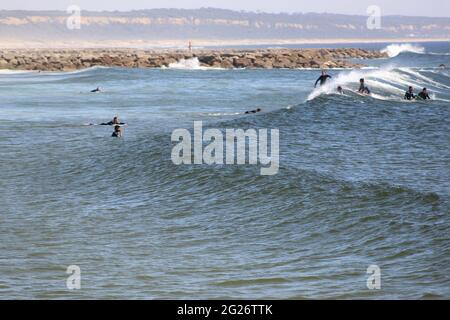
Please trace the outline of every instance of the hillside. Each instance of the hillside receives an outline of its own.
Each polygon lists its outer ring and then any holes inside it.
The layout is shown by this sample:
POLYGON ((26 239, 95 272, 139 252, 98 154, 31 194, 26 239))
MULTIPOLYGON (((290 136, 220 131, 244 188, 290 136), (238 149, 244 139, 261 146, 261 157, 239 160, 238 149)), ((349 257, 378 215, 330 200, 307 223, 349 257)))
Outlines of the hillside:
POLYGON ((397 16, 387 16, 382 18, 382 30, 368 30, 366 26, 367 17, 330 14, 276 14, 245 12, 208 8, 194 10, 166 9, 143 10, 127 12, 96 12, 82 11, 81 30, 71 30, 66 27, 67 13, 62 11, 0 11, 0 41, 85 41, 133 41, 202 39, 207 40, 270 39, 284 40, 295 39, 356 39, 441 38, 450 38, 450 18, 405 17, 397 16))

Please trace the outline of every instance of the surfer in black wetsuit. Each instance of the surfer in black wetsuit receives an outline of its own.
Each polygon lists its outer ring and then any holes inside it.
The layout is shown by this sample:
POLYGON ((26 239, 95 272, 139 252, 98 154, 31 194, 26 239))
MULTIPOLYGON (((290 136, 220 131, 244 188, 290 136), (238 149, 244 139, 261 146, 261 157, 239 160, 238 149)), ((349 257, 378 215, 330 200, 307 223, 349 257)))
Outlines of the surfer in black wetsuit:
POLYGON ((358 92, 362 94, 367 94, 368 96, 371 92, 369 88, 365 85, 365 80, 366 79, 362 78, 360 80, 360 86, 358 90, 358 92))
POLYGON ((322 71, 322 75, 319 77, 315 83, 314 87, 316 88, 317 85, 320 81, 320 86, 324 85, 329 78, 333 78, 324 71, 322 71))
POLYGON ((366 88, 365 84, 365 80, 366 79, 362 78, 360 80, 360 86, 358 90, 359 93, 364 93, 364 92, 366 88))
POLYGON ((120 126, 121 125, 116 125, 114 129, 114 131, 112 135, 112 137, 114 137, 119 138, 123 136, 122 130, 120 126))
POLYGON ((263 109, 259 108, 258 109, 250 111, 246 111, 245 114, 255 114, 261 112, 262 110, 263 109))
POLYGON ((365 81, 362 77, 362 79, 360 79, 360 86, 358 90, 358 92, 362 93, 364 91, 365 87, 365 81))
POLYGON ((101 92, 101 91, 100 87, 95 88, 97 89, 91 90, 91 93, 96 93, 101 92))
POLYGON ((431 99, 426 88, 422 88, 424 89, 418 94, 418 98, 425 100, 429 99, 427 100, 430 100, 431 99))
POLYGON ((409 86, 408 90, 405 94, 404 99, 407 100, 412 100, 416 98, 415 94, 414 96, 413 87, 411 86, 409 86))
POLYGON ((122 123, 120 122, 118 117, 116 117, 118 116, 114 117, 112 121, 106 123, 102 123, 99 125, 106 126, 121 125, 125 125, 125 123, 122 123))

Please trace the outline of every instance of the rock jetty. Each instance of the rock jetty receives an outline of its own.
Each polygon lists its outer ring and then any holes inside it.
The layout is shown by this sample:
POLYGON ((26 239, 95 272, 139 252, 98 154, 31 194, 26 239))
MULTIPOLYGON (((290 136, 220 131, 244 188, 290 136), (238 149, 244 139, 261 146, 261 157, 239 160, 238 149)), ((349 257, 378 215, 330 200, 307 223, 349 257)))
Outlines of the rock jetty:
POLYGON ((265 69, 284 68, 288 69, 307 68, 358 68, 364 65, 352 63, 350 59, 364 59, 385 58, 385 54, 380 52, 353 48, 341 48, 339 49, 269 49, 247 50, 196 50, 192 52, 178 50, 147 50, 125 49, 54 49, 0 50, 0 69, 54 71, 72 71, 96 66, 134 68, 156 68, 167 67, 183 59, 197 58, 201 66, 207 67, 231 69, 239 68, 256 69, 265 69))

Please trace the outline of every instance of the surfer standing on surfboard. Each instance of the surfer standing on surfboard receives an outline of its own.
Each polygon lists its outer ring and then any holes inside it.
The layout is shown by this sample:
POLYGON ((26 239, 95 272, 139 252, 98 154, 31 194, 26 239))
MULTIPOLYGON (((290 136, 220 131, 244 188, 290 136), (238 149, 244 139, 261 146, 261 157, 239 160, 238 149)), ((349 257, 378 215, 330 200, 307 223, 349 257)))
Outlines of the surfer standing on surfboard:
POLYGON ((331 76, 326 73, 326 71, 322 71, 322 75, 319 77, 315 83, 314 87, 316 88, 317 85, 320 81, 320 86, 323 86, 329 78, 333 78, 331 76))

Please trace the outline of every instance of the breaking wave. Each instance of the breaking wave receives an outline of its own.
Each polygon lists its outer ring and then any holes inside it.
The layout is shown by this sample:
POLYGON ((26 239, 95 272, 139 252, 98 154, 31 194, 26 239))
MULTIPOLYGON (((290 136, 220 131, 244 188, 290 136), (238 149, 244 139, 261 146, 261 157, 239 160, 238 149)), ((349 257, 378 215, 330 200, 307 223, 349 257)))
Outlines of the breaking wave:
POLYGON ((215 68, 202 66, 198 58, 194 57, 195 58, 187 59, 182 59, 177 62, 169 64, 168 68, 170 69, 185 70, 221 70, 221 68, 215 68))
POLYGON ((425 48, 421 46, 410 44, 392 44, 381 50, 382 53, 385 53, 391 58, 395 57, 402 53, 407 52, 415 53, 420 54, 424 54, 425 52, 425 48))
POLYGON ((378 69, 370 70, 353 70, 349 72, 343 72, 321 87, 316 89, 308 95, 307 101, 310 101, 322 95, 337 94, 337 87, 342 86, 345 95, 353 95, 358 90, 360 78, 364 78, 366 84, 371 90, 371 98, 382 100, 403 101, 403 94, 409 86, 413 86, 417 93, 419 89, 426 87, 432 93, 433 99, 437 100, 446 101, 450 98, 448 94, 450 87, 442 82, 443 78, 448 79, 449 75, 443 72, 437 74, 435 69, 397 68, 391 66, 378 69), (439 76, 439 81, 435 77, 439 76))

